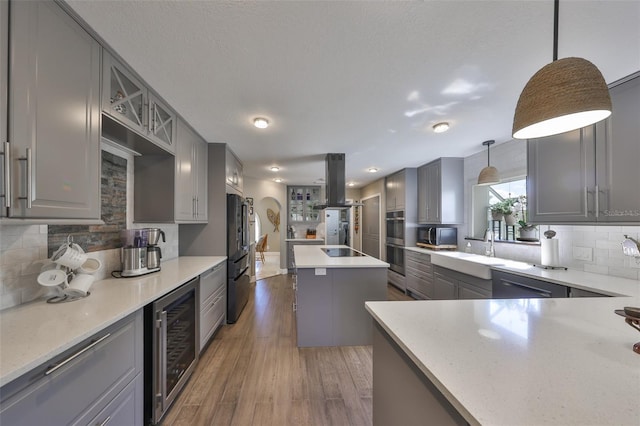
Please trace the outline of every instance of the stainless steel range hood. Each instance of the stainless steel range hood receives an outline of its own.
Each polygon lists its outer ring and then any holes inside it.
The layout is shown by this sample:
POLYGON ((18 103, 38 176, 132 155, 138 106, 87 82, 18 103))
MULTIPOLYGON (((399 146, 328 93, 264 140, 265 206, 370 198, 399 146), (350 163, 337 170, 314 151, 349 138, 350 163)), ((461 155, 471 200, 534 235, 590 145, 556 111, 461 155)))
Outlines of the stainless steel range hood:
POLYGON ((326 198, 325 203, 314 207, 314 209, 337 208, 348 208, 356 204, 347 204, 345 194, 345 153, 328 153, 325 158, 325 166, 326 198))

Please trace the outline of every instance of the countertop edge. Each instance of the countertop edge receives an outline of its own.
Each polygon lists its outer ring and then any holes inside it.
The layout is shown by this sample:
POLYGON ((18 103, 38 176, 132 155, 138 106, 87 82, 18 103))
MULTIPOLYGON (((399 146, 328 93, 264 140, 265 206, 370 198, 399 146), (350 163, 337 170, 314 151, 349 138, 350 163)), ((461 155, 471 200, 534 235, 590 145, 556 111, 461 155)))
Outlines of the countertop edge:
MULTIPOLYGON (((142 308, 157 299, 169 293, 204 272, 226 261, 226 256, 193 256, 204 262, 201 266, 197 266, 188 274, 181 277, 173 284, 147 297, 116 313, 110 315, 102 321, 74 334, 67 339, 52 347, 47 352, 27 360, 19 366, 11 368, 0 376, 0 387, 7 384, 85 340, 95 334, 142 308)), ((11 315, 20 315, 19 311, 24 310, 25 314, 32 308, 45 303, 44 299, 38 299, 26 304, 0 311, 0 322, 9 311, 11 315)), ((94 282, 93 287, 100 287, 113 279, 108 279, 94 282)), ((142 280, 153 279, 155 273, 135 278, 142 280)), ((184 256, 165 261, 168 263, 173 261, 178 262, 182 259, 187 259, 191 256, 184 256)), ((54 306, 65 308, 74 306, 72 302, 54 306)))
POLYGON ((386 302, 365 302, 365 308, 376 322, 400 348, 403 352, 414 364, 430 381, 443 396, 458 412, 463 417, 472 425, 482 425, 468 410, 447 388, 415 355, 406 345, 387 325, 376 313, 372 304, 383 303, 386 302))

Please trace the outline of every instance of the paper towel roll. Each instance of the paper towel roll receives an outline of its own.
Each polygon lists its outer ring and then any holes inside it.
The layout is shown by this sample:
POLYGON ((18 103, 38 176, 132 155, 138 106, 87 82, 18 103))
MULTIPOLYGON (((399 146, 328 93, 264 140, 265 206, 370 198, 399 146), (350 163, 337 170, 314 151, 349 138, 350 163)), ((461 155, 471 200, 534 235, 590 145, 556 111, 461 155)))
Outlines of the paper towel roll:
POLYGON ((559 240, 555 239, 548 239, 546 238, 541 240, 541 264, 544 266, 559 266, 559 240))

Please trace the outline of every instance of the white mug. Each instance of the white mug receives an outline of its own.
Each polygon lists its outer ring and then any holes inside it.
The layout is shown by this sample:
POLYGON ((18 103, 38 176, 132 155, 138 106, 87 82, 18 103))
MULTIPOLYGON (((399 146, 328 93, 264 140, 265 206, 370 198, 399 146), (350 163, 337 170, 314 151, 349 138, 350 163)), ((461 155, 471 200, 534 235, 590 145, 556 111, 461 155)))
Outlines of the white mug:
POLYGON ((65 294, 69 296, 76 297, 83 297, 87 295, 90 288, 95 279, 94 275, 82 274, 76 274, 69 284, 69 287, 64 290, 65 294))
POLYGON ((101 269, 102 265, 101 261, 95 258, 88 257, 86 261, 81 265, 78 271, 79 273, 84 274, 93 274, 97 272, 101 269))
POLYGON ((74 247, 70 247, 69 245, 65 244, 58 249, 52 256, 52 261, 58 264, 74 270, 78 268, 82 265, 87 261, 87 256, 80 247, 74 244, 74 247))

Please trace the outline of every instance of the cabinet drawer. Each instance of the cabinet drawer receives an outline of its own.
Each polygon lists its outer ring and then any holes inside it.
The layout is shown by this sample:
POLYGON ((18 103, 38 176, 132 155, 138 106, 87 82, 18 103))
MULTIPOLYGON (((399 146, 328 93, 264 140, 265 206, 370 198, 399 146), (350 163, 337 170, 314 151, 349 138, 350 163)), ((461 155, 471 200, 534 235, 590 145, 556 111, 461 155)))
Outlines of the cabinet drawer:
POLYGON ((406 280, 407 291, 409 292, 411 296, 417 299, 431 299, 433 296, 433 283, 430 281, 424 280, 417 277, 407 275, 406 280))
POLYGON ((412 269, 418 271, 422 273, 427 273, 430 275, 432 272, 432 265, 429 263, 422 263, 414 262, 416 261, 409 259, 405 260, 406 264, 406 268, 408 269, 412 269))
POLYGON ((54 359, 2 388, 2 403, 0 411, 0 423, 4 424, 33 426, 38 425, 71 424, 78 422, 82 418, 94 418, 143 368, 143 341, 142 312, 140 311, 106 329, 54 359))
POLYGON ((213 294, 201 305, 200 322, 200 351, 204 348, 218 327, 225 320, 226 296, 226 288, 223 287, 213 294))
POLYGON ((405 250, 405 258, 414 262, 422 264, 426 264, 430 265, 431 264, 430 255, 426 254, 418 253, 413 251, 407 250, 405 250))
POLYGON ((225 269, 226 263, 222 261, 222 263, 207 271, 200 276, 200 296, 201 304, 205 302, 213 293, 217 292, 220 288, 226 284, 226 273, 225 269))
POLYGON ((77 425, 122 425, 141 426, 144 424, 143 405, 143 391, 144 387, 143 374, 139 373, 134 380, 129 383, 99 414, 91 419, 81 419, 77 425))

